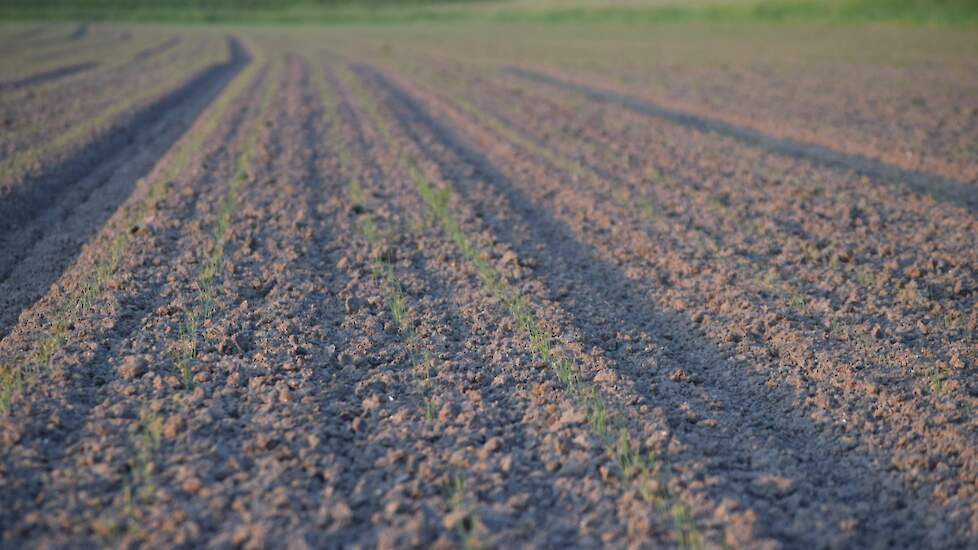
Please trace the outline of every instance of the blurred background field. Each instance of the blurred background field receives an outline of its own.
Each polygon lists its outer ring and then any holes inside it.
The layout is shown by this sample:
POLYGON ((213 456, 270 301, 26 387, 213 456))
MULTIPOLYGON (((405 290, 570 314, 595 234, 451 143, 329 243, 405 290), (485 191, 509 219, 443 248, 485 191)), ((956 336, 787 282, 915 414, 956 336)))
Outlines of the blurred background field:
POLYGON ((0 4, 0 17, 7 19, 41 19, 218 22, 306 23, 311 22, 346 23, 355 22, 384 23, 428 21, 497 21, 549 23, 615 21, 638 23, 700 21, 814 21, 840 23, 849 22, 889 22, 952 25, 975 25, 978 21, 978 0, 517 0, 3 0, 0 4))

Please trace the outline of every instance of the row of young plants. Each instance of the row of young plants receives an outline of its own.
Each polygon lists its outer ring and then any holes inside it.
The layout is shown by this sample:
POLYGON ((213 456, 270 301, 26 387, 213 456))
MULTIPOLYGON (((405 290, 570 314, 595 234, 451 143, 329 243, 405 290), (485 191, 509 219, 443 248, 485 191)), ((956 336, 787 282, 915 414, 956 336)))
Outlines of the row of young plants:
POLYGON ((218 99, 211 105, 166 158, 162 169, 149 176, 148 190, 138 203, 122 211, 96 241, 92 263, 79 286, 69 290, 58 305, 54 307, 48 317, 49 327, 26 354, 12 358, 0 368, 0 413, 6 413, 13 397, 42 370, 47 368, 55 354, 69 339, 71 326, 98 301, 120 263, 135 232, 167 192, 168 186, 186 172, 198 156, 202 145, 216 133, 225 114, 246 89, 258 71, 258 63, 253 62, 241 72, 218 99))
MULTIPOLYGON (((371 255, 370 266, 371 274, 384 290, 387 307, 406 348, 411 370, 416 378, 421 399, 420 406, 424 420, 430 424, 436 420, 437 407, 432 397, 434 390, 431 351, 417 334, 415 318, 409 304, 409 300, 398 279, 392 257, 382 253, 371 255)), ((338 98, 335 93, 330 93, 325 73, 321 67, 317 73, 320 95, 326 116, 333 119, 335 133, 331 136, 338 156, 340 176, 348 180, 347 197, 352 210, 360 212, 359 229, 366 242, 379 251, 390 250, 388 243, 390 236, 379 228, 367 208, 364 194, 355 175, 356 170, 349 148, 339 128, 342 117, 338 98)), ((464 549, 478 547, 472 536, 472 522, 466 511, 466 503, 474 499, 467 487, 464 475, 458 471, 445 477, 442 491, 446 508, 455 519, 453 527, 464 549)), ((349 75, 345 74, 337 81, 349 83, 349 75)), ((379 131, 386 137, 387 127, 378 127, 379 131)))
MULTIPOLYGON (((181 376, 185 388, 190 389, 192 385, 193 365, 197 357, 199 335, 203 322, 214 313, 216 306, 218 277, 223 267, 224 249, 229 236, 229 231, 233 215, 237 211, 238 203, 243 186, 254 179, 254 158, 264 133, 253 129, 248 135, 242 151, 237 158, 234 173, 222 197, 217 220, 213 227, 209 251, 193 284, 195 296, 190 307, 184 311, 184 318, 179 331, 177 349, 174 355, 174 363, 181 376)), ((269 112, 276 89, 277 74, 281 68, 280 63, 273 62, 269 79, 260 97, 256 115, 257 119, 256 126, 260 126, 269 112)))
MULTIPOLYGON (((209 245, 201 267, 191 285, 192 298, 186 301, 189 305, 183 312, 173 353, 174 370, 179 374, 185 392, 194 386, 193 369, 198 356, 200 332, 204 322, 216 312, 220 278, 223 268, 224 253, 233 216, 237 212, 239 199, 246 185, 254 180, 255 158, 259 146, 270 130, 264 123, 272 105, 281 66, 279 60, 271 61, 271 67, 259 73, 260 67, 265 66, 264 56, 259 52, 250 68, 251 75, 242 75, 237 82, 247 83, 264 79, 251 127, 247 131, 241 151, 237 154, 232 175, 226 184, 212 229, 209 245)), ((111 534, 118 536, 137 533, 141 527, 139 516, 156 488, 154 474, 158 457, 163 445, 161 417, 150 408, 146 397, 138 397, 140 403, 139 429, 129 446, 128 474, 123 484, 122 501, 124 523, 111 534)), ((232 104, 241 95, 244 85, 229 93, 232 104)))
POLYGON ((665 470, 653 454, 639 445, 617 403, 610 403, 588 377, 580 365, 560 349, 536 315, 531 301, 508 282, 488 261, 488 254, 474 245, 459 223, 452 208, 453 189, 451 182, 442 181, 436 186, 425 177, 419 166, 405 150, 399 148, 376 102, 367 91, 361 91, 358 95, 366 112, 381 131, 385 146, 399 152, 400 168, 409 174, 416 191, 464 260, 473 267, 484 290, 500 302, 537 358, 551 367, 566 394, 583 409, 589 429, 602 443, 607 454, 618 467, 623 485, 637 484, 639 495, 669 519, 675 540, 680 546, 696 548, 703 545, 703 539, 688 508, 669 492, 665 470))
MULTIPOLYGON (((761 297, 766 295, 775 298, 783 312, 807 326, 815 333, 826 331, 831 338, 828 342, 841 354, 854 352, 870 365, 898 364, 902 346, 884 346, 874 337, 864 334, 855 341, 850 341, 850 334, 859 331, 834 314, 823 316, 810 305, 811 291, 805 289, 801 279, 789 279, 766 263, 751 262, 746 258, 722 253, 724 245, 713 233, 699 227, 688 227, 691 238, 674 241, 677 247, 688 248, 692 245, 695 253, 711 263, 719 263, 732 270, 747 271, 749 275, 742 279, 754 286, 748 291, 761 297)), ((463 98, 475 93, 472 87, 449 81, 435 71, 430 71, 431 81, 436 84, 442 99, 466 115, 489 128, 517 148, 531 152, 533 157, 545 160, 568 176, 582 180, 604 197, 609 197, 618 207, 639 212, 664 236, 672 233, 662 216, 682 216, 681 212, 659 211, 665 206, 655 206, 651 194, 642 190, 612 186, 591 166, 574 157, 543 145, 523 130, 515 128, 511 120, 494 111, 487 113, 463 98)), ((836 274, 857 281, 860 286, 867 289, 875 286, 873 273, 867 265, 852 267, 845 265, 833 255, 827 257, 817 251, 813 243, 788 232, 779 226, 763 228, 749 212, 733 208, 708 196, 704 200, 719 218, 733 219, 737 225, 755 231, 758 242, 781 242, 804 251, 808 262, 829 275, 836 274)), ((929 344, 920 350, 924 363, 911 374, 935 394, 941 394, 952 374, 947 362, 939 359, 941 353, 929 344)), ((967 323, 967 312, 956 306, 936 303, 930 305, 945 312, 941 318, 942 328, 961 331, 968 340, 973 337, 967 323)), ((647 177, 659 192, 672 189, 695 195, 706 194, 652 166, 647 177)), ((623 158, 622 152, 604 142, 581 138, 603 158, 623 158)), ((895 290, 897 300, 906 301, 899 291, 895 290)), ((841 302, 846 296, 835 296, 841 302)))

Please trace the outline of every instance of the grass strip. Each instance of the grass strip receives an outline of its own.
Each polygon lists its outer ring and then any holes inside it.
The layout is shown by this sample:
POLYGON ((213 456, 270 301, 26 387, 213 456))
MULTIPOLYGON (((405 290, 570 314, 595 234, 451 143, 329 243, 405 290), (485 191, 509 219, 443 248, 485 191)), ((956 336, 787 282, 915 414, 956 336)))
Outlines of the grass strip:
MULTIPOLYGON (((603 395, 584 375, 581 366, 563 352, 534 314, 530 302, 500 276, 487 260, 489 256, 470 242, 450 209, 452 187, 447 182, 439 190, 431 185, 418 168, 406 155, 399 156, 401 168, 408 172, 417 192, 463 258, 473 266, 484 289, 502 303, 519 331, 526 339, 535 356, 553 369, 566 394, 584 411, 588 427, 602 443, 608 455, 618 467, 624 485, 636 483, 640 496, 670 518, 672 531, 677 543, 686 548, 701 548, 704 543, 690 510, 669 491, 665 472, 653 453, 642 448, 628 428, 624 415, 611 407, 603 395)), ((397 149, 397 145, 373 98, 360 86, 357 94, 375 125, 380 128, 387 146, 397 149)))
POLYGON ((111 275, 115 272, 128 244, 139 225, 154 208, 166 193, 167 185, 182 174, 196 157, 204 142, 217 131, 220 122, 235 100, 240 97, 257 72, 258 63, 252 63, 233 81, 225 92, 206 110, 201 119, 188 132, 186 137, 176 148, 162 172, 156 178, 147 195, 136 207, 125 214, 115 233, 108 237, 108 245, 96 257, 92 268, 77 292, 68 295, 60 306, 50 316, 51 324, 47 335, 34 345, 28 355, 17 362, 5 365, 0 370, 0 414, 7 414, 12 397, 42 369, 48 366, 55 352, 67 342, 70 328, 79 318, 81 314, 92 306, 105 289, 111 275))
POLYGON ((547 25, 600 23, 651 24, 695 22, 814 22, 837 23, 887 22, 960 26, 978 23, 978 8, 973 0, 751 0, 704 2, 652 2, 647 5, 541 2, 520 1, 482 2, 467 0, 369 0, 358 3, 335 0, 287 0, 279 3, 266 0, 216 0, 194 3, 183 0, 167 0, 160 2, 137 2, 133 0, 7 0, 0 8, 0 18, 33 20, 44 19, 97 21, 117 20, 138 21, 267 23, 394 24, 434 22, 471 23, 499 22, 547 25))

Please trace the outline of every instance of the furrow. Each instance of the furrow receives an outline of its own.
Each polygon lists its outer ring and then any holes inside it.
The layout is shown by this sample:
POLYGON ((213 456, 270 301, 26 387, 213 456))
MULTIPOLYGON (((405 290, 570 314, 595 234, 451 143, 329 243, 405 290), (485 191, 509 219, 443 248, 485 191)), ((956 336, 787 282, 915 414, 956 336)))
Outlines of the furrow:
MULTIPOLYGON (((221 83, 241 69, 248 61, 248 56, 239 43, 233 39, 229 39, 229 58, 227 62, 206 68, 170 91, 162 90, 163 94, 155 102, 128 116, 122 124, 118 123, 82 148, 69 154, 54 166, 49 167, 42 173, 22 181, 25 170, 33 161, 29 152, 5 161, 2 171, 5 182, 4 195, 0 204, 0 216, 4 221, 0 235, 5 235, 13 228, 29 222, 41 212, 51 199, 78 179, 77 173, 93 172, 99 165, 110 160, 122 144, 130 141, 147 126, 151 125, 195 95, 221 83)), ((55 149, 66 146, 77 137, 72 131, 58 137, 52 145, 55 149)), ((111 110, 98 115, 108 123, 118 113, 111 110)))
POLYGON ((862 155, 843 152, 825 146, 767 134, 750 127, 738 125, 690 112, 679 111, 628 95, 574 83, 556 78, 544 73, 521 67, 514 66, 506 68, 511 73, 530 80, 576 91, 596 101, 613 103, 642 114, 659 118, 704 132, 728 136, 753 146, 760 147, 775 153, 829 167, 855 171, 880 181, 895 182, 908 186, 916 192, 968 208, 974 212, 978 209, 978 194, 973 185, 942 176, 904 168, 862 155))
MULTIPOLYGON (((77 312, 69 339, 51 357, 51 367, 40 372, 38 382, 28 385, 0 426, 0 437, 9 444, 3 455, 0 479, 7 495, 4 540, 41 537, 58 546, 80 536, 117 536, 126 521, 112 522, 105 512, 117 508, 98 506, 80 514, 89 519, 77 524, 74 536, 58 524, 54 514, 44 514, 45 522, 27 512, 31 509, 73 509, 79 502, 69 499, 81 490, 96 488, 102 499, 123 494, 122 480, 125 468, 132 468, 126 442, 103 437, 107 434, 141 427, 139 422, 118 425, 116 412, 152 424, 153 410, 127 404, 113 408, 119 396, 134 396, 124 385, 142 374, 148 365, 132 350, 154 318, 168 316, 173 297, 168 288, 168 271, 160 266, 185 266, 184 251, 202 249, 202 232, 194 222, 201 204, 217 204, 224 189, 214 178, 230 177, 233 167, 230 151, 242 149, 241 121, 251 119, 256 87, 268 81, 259 61, 242 73, 198 121, 194 128, 148 178, 149 184, 111 224, 131 236, 98 302, 86 310, 77 312), (103 446, 94 468, 88 453, 95 439, 103 446), (109 419, 110 429, 99 421, 109 419)), ((3 342, 5 350, 20 344, 12 337, 3 342)))
POLYGON ((126 200, 137 180, 146 175, 165 153, 193 123, 195 118, 209 106, 242 67, 228 66, 226 72, 213 74, 213 79, 199 82, 197 88, 185 90, 188 95, 169 110, 161 111, 156 119, 146 119, 135 136, 123 146, 105 152, 106 156, 92 166, 88 174, 62 174, 47 180, 47 184, 32 182, 4 199, 1 208, 12 210, 20 203, 33 201, 29 207, 19 212, 0 236, 0 256, 4 260, 0 272, 0 284, 6 290, 2 293, 3 312, 0 316, 0 334, 7 334, 22 311, 38 298, 79 253, 80 247, 106 220, 116 206, 126 200), (54 194, 40 196, 45 189, 54 194))
MULTIPOLYGON (((581 246, 564 222, 534 205, 533 197, 495 169, 491 163, 430 117, 415 102, 393 92, 407 117, 416 117, 454 154, 439 167, 446 178, 458 177, 458 162, 472 166, 488 181, 491 191, 503 204, 489 203, 479 211, 495 225, 503 238, 512 242, 518 253, 535 257, 540 272, 548 275, 550 288, 572 287, 585 298, 572 302, 579 329, 592 344, 606 348, 620 363, 618 373, 633 378, 646 407, 660 406, 679 431, 675 436, 684 441, 724 441, 723 457, 749 456, 749 440, 769 440, 775 431, 780 442, 773 467, 788 485, 806 493, 830 486, 848 491, 846 502, 839 502, 838 513, 845 514, 860 509, 847 506, 854 500, 875 500, 880 487, 893 483, 884 476, 876 482, 872 475, 879 460, 871 450, 861 457, 849 455, 838 468, 820 467, 809 461, 825 452, 818 449, 836 446, 835 456, 844 456, 834 434, 823 432, 801 415, 783 416, 782 404, 795 401, 792 390, 782 387, 777 393, 757 391, 763 381, 751 376, 747 365, 726 359, 728 353, 698 336, 688 320, 676 312, 662 311, 642 297, 648 292, 639 290, 617 266, 581 246), (642 349, 643 345, 656 349, 658 368, 641 369, 630 349, 642 349), (500 217, 502 212, 516 212, 531 226, 520 233, 510 228, 514 220, 500 217), (618 350, 607 339, 625 334, 635 343, 618 350), (863 485, 837 477, 839 471, 859 471, 863 485), (542 249, 526 242, 525 235, 535 235, 548 241, 542 249), (650 389, 664 384, 676 393, 665 396, 650 389), (808 470, 800 469, 791 455, 800 453, 808 470), (612 321, 619 327, 610 333, 603 324, 612 321), (814 476, 822 476, 818 486, 806 485, 814 476), (608 319, 608 312, 596 313, 606 309, 620 313, 608 319), (738 381, 730 378, 736 373, 748 375, 738 381), (724 414, 710 414, 720 406, 724 414), (784 434, 806 434, 789 438, 784 434), (705 414, 707 422, 698 422, 705 414)), ((716 504, 724 498, 739 498, 743 503, 750 490, 736 485, 743 482, 725 472, 728 463, 703 464, 694 446, 677 458, 691 460, 697 475, 718 475, 725 483, 707 492, 716 504)), ((937 513, 928 502, 917 502, 916 514, 937 513)), ((782 513, 776 508, 757 507, 748 513, 782 513)), ((763 518, 763 525, 783 525, 779 519, 763 518)), ((467 185, 462 194, 476 192, 467 185)), ((812 516, 811 521, 821 521, 820 516, 812 516)), ((853 534, 839 533, 843 539, 853 534)), ((533 193, 545 191, 536 186, 533 193)))
MULTIPOLYGON (((553 339, 553 330, 561 324, 548 317, 546 324, 537 317, 543 306, 535 302, 531 304, 516 287, 510 286, 485 259, 486 254, 472 245, 449 209, 452 188, 442 173, 437 176, 442 188, 437 192, 411 161, 404 158, 404 169, 410 171, 415 188, 465 261, 469 262, 484 290, 494 297, 508 314, 514 330, 523 338, 535 360, 551 368, 564 393, 580 412, 582 420, 596 439, 597 446, 612 462, 600 468, 602 478, 615 471, 621 478, 621 492, 637 509, 644 500, 646 509, 660 515, 660 521, 669 528, 671 543, 683 546, 697 547, 703 544, 702 534, 698 530, 688 509, 671 493, 668 473, 644 445, 642 433, 623 412, 622 403, 614 400, 609 404, 609 396, 591 379, 595 374, 593 359, 584 359, 565 350, 566 343, 553 339), (588 362, 590 372, 585 372, 581 360, 588 362)), ((395 119, 408 126, 412 117, 394 108, 395 119)), ((427 145, 414 129, 404 128, 409 134, 427 150, 427 145)), ((367 68, 360 68, 369 80, 377 80, 381 78, 367 68)), ((418 149, 413 149, 414 158, 425 158, 418 149)), ((428 158, 429 166, 434 170, 438 162, 428 158)), ((626 518, 630 531, 636 518, 626 518)), ((565 329, 556 328, 559 334, 565 329)))

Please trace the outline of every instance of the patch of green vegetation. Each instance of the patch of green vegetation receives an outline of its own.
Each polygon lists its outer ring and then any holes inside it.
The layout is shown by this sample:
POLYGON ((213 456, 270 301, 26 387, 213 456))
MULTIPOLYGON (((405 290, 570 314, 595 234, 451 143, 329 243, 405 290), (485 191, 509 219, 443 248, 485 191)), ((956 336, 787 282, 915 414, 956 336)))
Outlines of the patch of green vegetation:
POLYGON ((957 24, 978 22, 978 3, 968 0, 760 0, 710 5, 675 4, 650 7, 627 7, 559 9, 538 13, 514 13, 501 14, 501 18, 512 21, 535 20, 548 23, 610 21, 658 23, 698 21, 733 22, 776 22, 819 21, 841 23, 886 21, 891 22, 957 24))
POLYGON ((394 23, 444 21, 488 21, 549 24, 605 22, 650 23, 669 23, 694 21, 749 22, 822 21, 840 23, 876 22, 884 21, 920 24, 971 25, 978 23, 978 3, 973 0, 742 0, 738 2, 656 2, 609 5, 592 2, 543 3, 514 0, 284 0, 160 0, 153 2, 142 0, 8 0, 0 9, 0 19, 23 19, 173 21, 206 23, 221 22, 294 23, 394 23))
POLYGON ((107 519, 113 524, 108 528, 109 534, 104 542, 111 543, 124 534, 137 532, 141 527, 136 512, 156 489, 155 475, 157 454, 162 447, 163 437, 163 422, 159 415, 144 404, 139 413, 139 435, 133 438, 130 444, 130 456, 126 463, 128 471, 122 489, 124 524, 112 518, 107 519))
POLYGON ((939 394, 943 392, 947 376, 942 365, 936 362, 932 362, 926 370, 926 384, 933 394, 939 394))
POLYGON ((464 475, 459 472, 445 478, 443 482, 443 487, 446 503, 449 509, 457 518, 454 523, 454 528, 465 550, 478 548, 478 544, 474 540, 473 536, 474 524, 474 518, 468 510, 470 506, 468 501, 472 499, 471 493, 466 486, 464 475))

